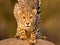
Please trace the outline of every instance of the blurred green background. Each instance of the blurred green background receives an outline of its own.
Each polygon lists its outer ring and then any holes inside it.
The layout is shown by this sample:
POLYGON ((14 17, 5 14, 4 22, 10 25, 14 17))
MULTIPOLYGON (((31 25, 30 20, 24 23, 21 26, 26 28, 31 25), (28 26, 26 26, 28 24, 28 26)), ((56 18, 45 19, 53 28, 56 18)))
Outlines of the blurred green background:
MULTIPOLYGON (((60 45, 60 0, 41 0, 41 4, 42 2, 41 7, 41 21, 40 26, 42 35, 43 35, 47 36, 47 40, 51 41, 52 42, 57 44, 55 45, 60 45)), ((13 14, 13 10, 14 4, 18 1, 16 0, 0 0, 0 40, 12 37, 14 37, 15 33, 16 33, 16 29, 17 25, 15 24, 17 24, 15 18, 13 14)))
POLYGON ((43 35, 46 35, 47 36, 47 40, 51 41, 55 43, 57 44, 55 45, 60 45, 60 0, 42 0, 41 3, 42 1, 41 8, 41 20, 42 18, 41 25, 41 30, 43 31, 41 31, 43 35))
POLYGON ((16 21, 13 14, 13 8, 16 1, 14 0, 0 0, 0 39, 4 39, 9 38, 14 36, 16 31, 16 21))

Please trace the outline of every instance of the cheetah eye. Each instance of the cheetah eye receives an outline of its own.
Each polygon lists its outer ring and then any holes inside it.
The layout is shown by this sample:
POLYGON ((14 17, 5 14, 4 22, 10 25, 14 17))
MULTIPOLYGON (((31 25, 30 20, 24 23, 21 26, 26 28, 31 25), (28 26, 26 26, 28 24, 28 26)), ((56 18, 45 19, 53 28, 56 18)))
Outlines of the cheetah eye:
POLYGON ((31 15, 30 19, 34 18, 32 17, 31 15))
POLYGON ((24 18, 25 20, 25 17, 21 17, 24 18))

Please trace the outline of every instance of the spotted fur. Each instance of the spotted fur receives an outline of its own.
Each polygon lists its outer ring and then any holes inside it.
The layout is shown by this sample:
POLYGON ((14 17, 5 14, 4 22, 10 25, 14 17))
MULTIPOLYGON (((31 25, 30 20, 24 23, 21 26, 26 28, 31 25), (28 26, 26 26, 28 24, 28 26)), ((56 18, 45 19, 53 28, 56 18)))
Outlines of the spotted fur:
POLYGON ((30 32, 30 37, 28 36, 30 40, 31 45, 32 43, 36 43, 36 39, 40 38, 41 35, 40 30, 40 24, 39 26, 40 22, 40 4, 39 0, 18 0, 18 3, 15 4, 14 9, 14 15, 16 19, 17 23, 17 27, 16 38, 17 36, 21 39, 22 38, 23 39, 27 39, 27 34, 28 34, 26 30, 26 29, 21 28, 20 25, 21 25, 20 22, 20 15, 19 15, 21 11, 26 11, 27 10, 31 11, 32 9, 36 9, 37 11, 36 15, 35 28, 31 30, 34 30, 30 32))

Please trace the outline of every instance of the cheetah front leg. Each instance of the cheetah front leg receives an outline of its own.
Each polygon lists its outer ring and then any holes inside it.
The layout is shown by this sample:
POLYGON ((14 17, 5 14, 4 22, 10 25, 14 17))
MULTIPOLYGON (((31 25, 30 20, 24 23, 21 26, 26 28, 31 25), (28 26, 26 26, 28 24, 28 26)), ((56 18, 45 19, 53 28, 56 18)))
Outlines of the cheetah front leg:
POLYGON ((33 32, 32 31, 30 38, 30 39, 29 41, 31 45, 35 45, 36 41, 36 34, 33 32))
POLYGON ((25 30, 22 29, 20 37, 20 39, 25 40, 23 39, 27 39, 26 33, 25 30))
POLYGON ((17 30, 16 36, 14 37, 16 37, 23 40, 27 38, 26 33, 24 29, 19 29, 21 30, 17 30))

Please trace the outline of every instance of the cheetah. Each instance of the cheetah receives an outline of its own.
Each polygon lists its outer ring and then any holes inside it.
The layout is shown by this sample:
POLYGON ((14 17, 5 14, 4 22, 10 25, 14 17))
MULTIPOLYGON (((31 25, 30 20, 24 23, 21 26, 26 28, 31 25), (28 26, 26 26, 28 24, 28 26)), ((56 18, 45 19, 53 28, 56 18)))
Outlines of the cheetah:
POLYGON ((37 3, 40 1, 36 0, 17 0, 19 1, 15 4, 14 9, 14 15, 16 19, 17 23, 17 31, 15 36, 20 38, 21 39, 29 39, 30 44, 35 44, 36 43, 36 39, 40 38, 41 35, 39 26, 38 26, 40 22, 40 17, 38 13, 40 11, 37 11, 41 9, 39 8, 38 10, 38 6, 41 5, 37 3))

